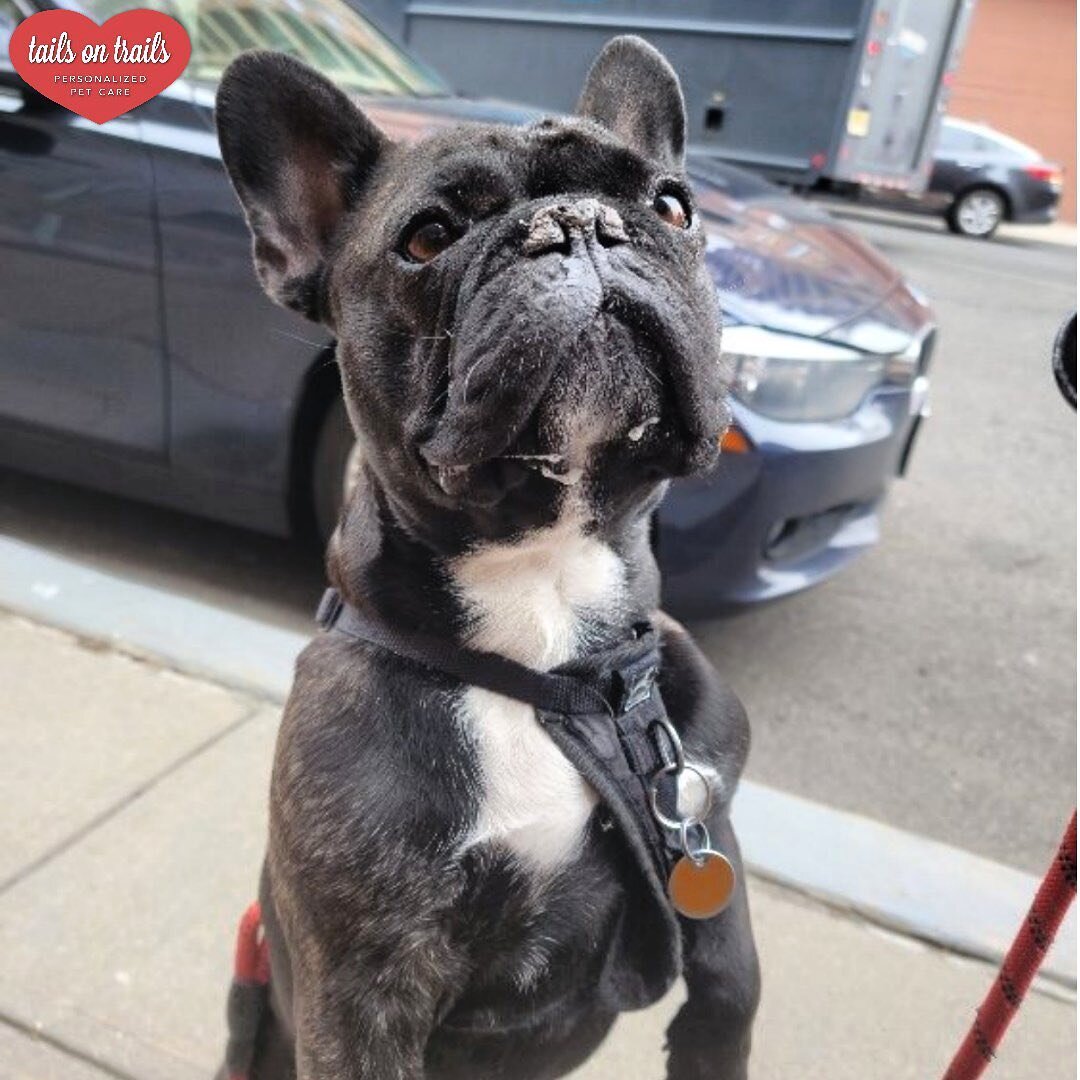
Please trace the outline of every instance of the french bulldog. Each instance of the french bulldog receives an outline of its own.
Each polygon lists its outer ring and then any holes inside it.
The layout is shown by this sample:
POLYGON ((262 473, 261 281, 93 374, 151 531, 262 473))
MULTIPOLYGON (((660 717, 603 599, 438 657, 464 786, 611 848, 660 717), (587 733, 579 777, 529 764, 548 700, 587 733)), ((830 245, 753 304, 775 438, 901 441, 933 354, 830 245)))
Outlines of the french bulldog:
MULTIPOLYGON (((348 603, 393 626, 499 654, 544 672, 620 640, 634 622, 650 618, 662 637, 661 691, 687 754, 714 788, 709 833, 739 874, 733 903, 715 919, 680 923, 685 1000, 668 1029, 668 1076, 680 1080, 745 1078, 760 979, 737 846, 727 814, 749 743, 745 713, 679 624, 659 613, 658 573, 650 542, 650 518, 671 479, 710 468, 728 420, 717 298, 704 266, 705 235, 683 167, 686 116, 678 78, 663 57, 641 39, 620 36, 605 46, 588 74, 575 117, 544 119, 527 127, 465 125, 408 145, 393 145, 343 92, 295 59, 263 51, 240 55, 225 72, 216 103, 222 156, 253 234, 255 272, 270 298, 330 327, 364 466, 327 551, 329 578, 348 603)), ((271 968, 272 1017, 261 1035, 253 1080, 478 1080, 561 1077, 589 1058, 623 1008, 619 975, 647 963, 650 926, 627 921, 638 879, 595 793, 522 704, 343 635, 321 634, 301 655, 280 730, 271 785, 269 844, 259 893, 271 968)))

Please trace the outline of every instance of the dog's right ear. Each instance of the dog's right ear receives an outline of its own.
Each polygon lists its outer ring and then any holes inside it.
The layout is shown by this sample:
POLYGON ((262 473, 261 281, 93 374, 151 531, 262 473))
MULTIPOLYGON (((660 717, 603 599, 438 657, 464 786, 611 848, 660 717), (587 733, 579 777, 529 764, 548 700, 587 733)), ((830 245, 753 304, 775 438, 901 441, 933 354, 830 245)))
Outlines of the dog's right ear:
POLYGON ((686 136, 686 115, 684 99, 677 75, 660 52, 641 38, 633 35, 623 35, 611 39, 597 57, 589 71, 577 107, 578 115, 595 121, 608 128, 634 149, 669 169, 682 171, 686 136))
POLYGON ((216 124, 224 163, 241 203, 254 238, 254 261, 260 283, 273 300, 318 321, 323 315, 326 260, 342 217, 354 206, 388 141, 342 91, 304 64, 282 53, 255 51, 240 55, 225 70, 217 93, 216 124))

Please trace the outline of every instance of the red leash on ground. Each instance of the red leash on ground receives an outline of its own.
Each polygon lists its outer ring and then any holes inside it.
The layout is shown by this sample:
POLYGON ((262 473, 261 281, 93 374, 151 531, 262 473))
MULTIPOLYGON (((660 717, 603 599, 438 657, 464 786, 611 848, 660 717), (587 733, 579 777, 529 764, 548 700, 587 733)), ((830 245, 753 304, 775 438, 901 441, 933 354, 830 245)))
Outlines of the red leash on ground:
POLYGON ((1056 856, 1047 872, 1024 922, 1003 962, 998 976, 978 1010, 972 1026, 944 1076, 944 1080, 974 1080, 982 1075, 995 1056, 995 1052, 1037 972, 1076 894, 1077 856, 1077 816, 1075 810, 1056 856))

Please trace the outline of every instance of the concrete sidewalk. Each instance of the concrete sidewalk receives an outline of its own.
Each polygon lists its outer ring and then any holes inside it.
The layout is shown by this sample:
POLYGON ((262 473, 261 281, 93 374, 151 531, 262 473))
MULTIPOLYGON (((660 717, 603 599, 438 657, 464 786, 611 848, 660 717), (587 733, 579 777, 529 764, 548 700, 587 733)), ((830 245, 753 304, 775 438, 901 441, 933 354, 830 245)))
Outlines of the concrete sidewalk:
MULTIPOLYGON (((0 615, 0 727, 5 755, 0 790, 5 808, 0 830, 0 1076, 38 1080, 88 1080, 105 1077, 172 1080, 210 1076, 223 1046, 223 1007, 235 921, 253 895, 264 836, 267 779, 279 710, 254 698, 177 674, 13 617, 0 615)), ((752 902, 766 979, 754 1059, 756 1080, 934 1080, 944 1066, 993 975, 992 969, 871 928, 773 886, 752 880, 752 902)), ((1063 1080, 1076 1074, 1074 1007, 1069 1001, 1034 993, 1012 1031, 992 1075, 1011 1080, 1063 1080)), ((650 1011, 625 1018, 599 1055, 576 1078, 634 1080, 662 1076, 662 1031, 678 1001, 676 995, 650 1011)))

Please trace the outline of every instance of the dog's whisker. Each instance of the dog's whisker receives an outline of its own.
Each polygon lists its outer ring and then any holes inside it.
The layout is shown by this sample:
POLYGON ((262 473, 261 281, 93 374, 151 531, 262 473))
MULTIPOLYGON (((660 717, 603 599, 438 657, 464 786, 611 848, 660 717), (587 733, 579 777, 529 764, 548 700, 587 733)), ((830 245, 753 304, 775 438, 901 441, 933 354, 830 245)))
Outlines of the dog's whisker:
POLYGON ((318 348, 326 348, 330 347, 330 343, 326 341, 320 341, 309 339, 295 333, 277 328, 271 328, 270 332, 275 335, 296 341, 311 346, 318 348))
POLYGON ((472 375, 480 361, 479 357, 469 368, 464 377, 462 386, 461 399, 463 404, 468 404, 469 384, 472 375))

